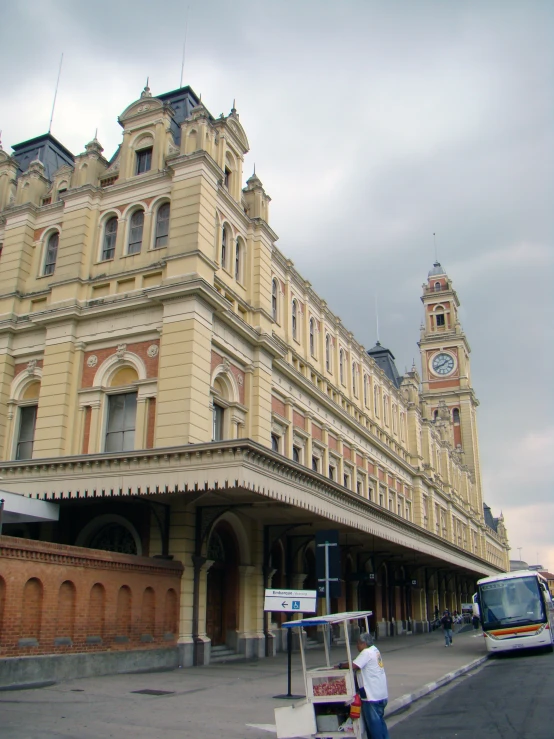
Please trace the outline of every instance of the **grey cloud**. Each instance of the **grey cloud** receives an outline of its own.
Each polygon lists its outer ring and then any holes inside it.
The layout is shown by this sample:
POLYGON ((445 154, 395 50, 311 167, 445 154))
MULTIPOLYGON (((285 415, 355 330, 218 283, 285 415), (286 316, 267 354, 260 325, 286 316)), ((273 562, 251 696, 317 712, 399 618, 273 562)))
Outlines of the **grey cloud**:
MULTIPOLYGON (((116 116, 139 94, 148 75, 154 94, 178 87, 187 8, 189 12, 185 77, 215 115, 229 111, 234 97, 251 145, 244 172, 255 166, 271 197, 272 225, 280 236, 279 246, 368 348, 375 340, 374 297, 378 294, 382 342, 392 348, 402 371, 418 353, 421 285, 434 258, 432 234, 437 232, 440 256, 462 300, 462 321, 472 347, 473 382, 481 402, 479 420, 486 500, 497 511, 504 507, 513 546, 535 547, 517 511, 523 495, 529 506, 548 500, 552 469, 534 479, 533 443, 540 460, 552 418, 552 392, 549 378, 552 361, 554 223, 550 212, 554 194, 553 57, 551 38, 554 10, 552 3, 485 0, 447 3, 440 0, 346 1, 214 2, 206 3, 99 0, 93 5, 67 0, 43 1, 21 0, 2 9, 3 40, 0 52, 4 104, 1 117, 4 148, 46 131, 60 51, 66 54, 53 131, 74 152, 82 151, 97 125, 107 155, 113 154, 121 136, 116 116), (518 456, 517 472, 506 463, 518 456)), ((552 506, 544 510, 554 528, 552 506)))

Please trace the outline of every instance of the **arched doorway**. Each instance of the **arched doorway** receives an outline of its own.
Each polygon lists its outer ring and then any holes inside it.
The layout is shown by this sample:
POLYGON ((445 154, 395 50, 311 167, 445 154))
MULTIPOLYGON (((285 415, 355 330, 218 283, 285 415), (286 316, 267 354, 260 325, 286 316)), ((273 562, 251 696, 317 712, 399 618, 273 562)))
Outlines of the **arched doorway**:
POLYGON ((230 525, 225 522, 221 522, 213 529, 208 543, 207 558, 214 561, 208 572, 207 579, 206 610, 206 632, 213 646, 226 645, 230 633, 237 630, 238 614, 238 545, 233 531, 230 525))

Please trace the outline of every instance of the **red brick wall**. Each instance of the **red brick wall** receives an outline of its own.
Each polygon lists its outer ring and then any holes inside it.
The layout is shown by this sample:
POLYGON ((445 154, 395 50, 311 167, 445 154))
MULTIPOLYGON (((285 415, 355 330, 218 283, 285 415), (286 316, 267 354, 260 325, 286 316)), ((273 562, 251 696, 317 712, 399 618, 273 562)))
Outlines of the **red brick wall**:
MULTIPOLYGON (((28 365, 28 362, 24 362, 22 363, 18 363, 14 365, 14 376, 15 378, 18 374, 27 369, 28 365)), ((43 365, 43 360, 37 360, 36 366, 42 369, 43 365)), ((36 379, 39 380, 39 378, 37 375, 36 379)))
MULTIPOLYGON (((105 360, 116 353, 118 344, 112 347, 92 350, 85 352, 83 364, 81 388, 92 387, 95 375, 98 369, 105 360), (88 367, 87 360, 91 355, 95 355, 98 361, 94 367, 88 367)), ((130 343, 126 345, 126 350, 139 356, 145 364, 148 378, 156 378, 158 374, 159 353, 152 357, 148 356, 147 350, 151 345, 155 345, 159 347, 159 340, 149 340, 149 341, 130 343)))
POLYGON ((302 414, 297 412, 298 411, 293 411, 293 425, 305 430, 305 418, 302 414))
POLYGON ((351 461, 352 456, 351 453, 351 449, 348 445, 344 444, 343 445, 343 455, 344 459, 351 461))
POLYGON ((148 401, 147 426, 146 444, 146 448, 150 449, 154 448, 155 422, 156 414, 156 398, 149 398, 148 401))
POLYGON ((0 540, 0 559, 2 563, 0 579, 0 656, 13 656, 161 647, 173 647, 178 636, 178 618, 180 582, 183 567, 180 563, 3 536, 0 540))
POLYGON ((284 402, 273 396, 272 399, 272 411, 280 415, 284 418, 286 417, 286 411, 284 402))
POLYGON ((322 439, 322 428, 317 425, 318 424, 312 423, 312 435, 313 439, 317 441, 321 441, 322 439))
POLYGON ((86 406, 85 409, 84 430, 83 437, 82 453, 87 454, 89 449, 91 420, 92 410, 90 406, 86 406))
POLYGON ((328 434, 328 445, 329 449, 337 451, 337 440, 332 434, 328 434))

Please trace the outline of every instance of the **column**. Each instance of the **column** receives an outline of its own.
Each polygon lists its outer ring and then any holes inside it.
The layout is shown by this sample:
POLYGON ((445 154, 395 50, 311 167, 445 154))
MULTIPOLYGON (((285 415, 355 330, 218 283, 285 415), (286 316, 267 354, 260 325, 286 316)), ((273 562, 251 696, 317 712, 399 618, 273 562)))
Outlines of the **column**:
POLYGON ((265 653, 265 639, 263 631, 258 631, 252 612, 257 601, 256 584, 255 579, 256 567, 252 565, 239 565, 238 569, 239 575, 239 620, 237 634, 237 642, 236 651, 248 658, 263 657, 265 653))
POLYGON ((73 437, 73 432, 77 411, 77 389, 79 384, 81 351, 76 351, 75 340, 76 323, 68 322, 48 327, 45 344, 41 387, 36 424, 33 458, 53 457, 62 456, 70 453, 73 437))
POLYGON ((155 441, 156 446, 172 446, 178 444, 204 442, 212 440, 212 418, 208 410, 210 399, 211 346, 213 325, 213 310, 198 297, 192 296, 165 303, 163 314, 163 330, 161 338, 157 406, 157 419, 155 441))

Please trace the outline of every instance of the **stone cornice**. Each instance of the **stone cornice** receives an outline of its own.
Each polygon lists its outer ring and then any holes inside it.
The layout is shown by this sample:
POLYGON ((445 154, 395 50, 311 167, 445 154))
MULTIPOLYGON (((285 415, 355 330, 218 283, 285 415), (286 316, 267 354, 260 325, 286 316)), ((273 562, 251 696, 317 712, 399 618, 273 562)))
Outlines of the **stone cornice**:
POLYGON ((248 439, 134 451, 129 453, 96 454, 0 463, 4 489, 28 493, 34 491, 33 497, 54 500, 174 494, 242 489, 271 500, 287 504, 365 533, 376 535, 424 554, 437 557, 479 573, 496 573, 497 568, 463 549, 348 490, 339 484, 248 439))

